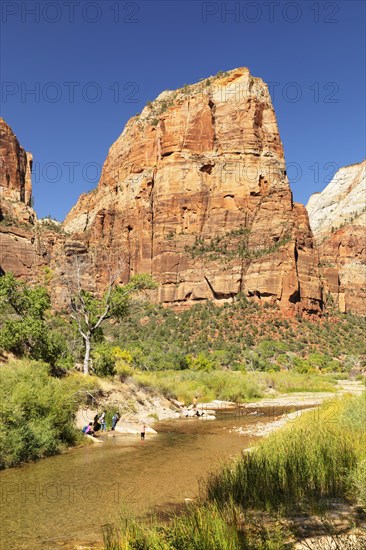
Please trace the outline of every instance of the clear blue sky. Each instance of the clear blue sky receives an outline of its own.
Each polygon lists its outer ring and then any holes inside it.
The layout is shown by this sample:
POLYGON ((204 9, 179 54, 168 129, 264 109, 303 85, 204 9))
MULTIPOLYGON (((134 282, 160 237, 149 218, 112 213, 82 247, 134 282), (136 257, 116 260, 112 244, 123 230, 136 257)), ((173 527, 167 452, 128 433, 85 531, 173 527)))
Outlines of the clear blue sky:
POLYGON ((306 203, 311 193, 323 189, 337 167, 358 162, 365 157, 365 2, 359 1, 272 0, 232 2, 170 1, 130 1, 106 0, 8 1, 1 2, 1 45, 2 115, 15 132, 21 144, 34 155, 35 167, 33 182, 36 209, 39 216, 52 215, 62 220, 80 194, 96 186, 99 172, 110 146, 121 132, 127 120, 165 89, 173 89, 211 75, 240 66, 247 66, 253 75, 262 77, 270 85, 295 200, 306 203))

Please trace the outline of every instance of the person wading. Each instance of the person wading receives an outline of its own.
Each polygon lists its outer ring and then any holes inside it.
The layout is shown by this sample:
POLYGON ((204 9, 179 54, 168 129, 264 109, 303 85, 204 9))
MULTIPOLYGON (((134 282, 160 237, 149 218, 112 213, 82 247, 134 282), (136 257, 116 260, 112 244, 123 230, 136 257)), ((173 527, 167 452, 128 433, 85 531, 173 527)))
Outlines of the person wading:
POLYGON ((99 418, 98 421, 100 423, 101 427, 101 431, 106 431, 106 411, 103 411, 103 412, 99 418))
POLYGON ((141 440, 144 440, 145 438, 146 428, 146 424, 144 421, 141 425, 140 436, 141 436, 141 440))
POLYGON ((120 418, 119 414, 117 411, 112 418, 112 425, 111 430, 114 431, 117 423, 118 423, 118 422, 120 418))

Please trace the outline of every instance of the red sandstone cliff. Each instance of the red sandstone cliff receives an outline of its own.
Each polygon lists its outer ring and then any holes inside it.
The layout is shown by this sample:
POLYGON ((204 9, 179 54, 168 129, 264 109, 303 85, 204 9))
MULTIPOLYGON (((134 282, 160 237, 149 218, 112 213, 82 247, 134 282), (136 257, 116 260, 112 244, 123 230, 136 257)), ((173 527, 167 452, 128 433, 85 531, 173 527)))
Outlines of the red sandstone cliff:
POLYGON ((24 151, 10 127, 0 117, 0 274, 9 271, 13 272, 16 276, 29 281, 34 281, 38 278, 40 267, 50 264, 51 250, 56 240, 55 235, 37 222, 36 214, 31 206, 32 188, 31 179, 32 155, 24 151))
POLYGON ((93 254, 93 270, 88 265, 90 285, 96 279, 102 287, 106 279, 104 266, 106 255, 110 252, 124 260, 123 281, 138 272, 150 272, 160 283, 156 298, 163 303, 184 306, 203 299, 226 300, 241 292, 255 300, 276 303, 285 311, 319 311, 322 301, 317 252, 313 248, 312 236, 305 207, 293 202, 275 115, 267 87, 262 80, 251 76, 248 69, 241 68, 179 90, 164 92, 138 116, 132 118, 109 151, 98 187, 94 192, 82 196, 66 218, 64 228, 72 234, 74 241, 84 244, 93 254))
POLYGON ((31 155, 24 152, 11 128, 0 118, 0 272, 13 271, 15 275, 31 281, 40 277, 42 266, 51 266, 54 273, 52 288, 54 303, 61 305, 65 298, 64 280, 78 256, 83 286, 101 291, 108 281, 110 262, 123 266, 120 281, 126 281, 135 272, 150 272, 160 284, 154 298, 168 305, 186 307, 202 299, 229 300, 240 291, 253 300, 276 303, 284 312, 293 313, 299 311, 318 312, 322 307, 323 290, 332 297, 341 310, 365 314, 365 246, 364 175, 365 163, 342 169, 331 185, 309 201, 308 209, 321 256, 320 265, 305 207, 292 201, 277 124, 267 87, 261 79, 252 77, 247 69, 241 68, 176 91, 164 92, 138 116, 131 119, 109 151, 98 187, 94 192, 82 196, 65 220, 62 233, 50 230, 38 220, 31 206, 31 155))

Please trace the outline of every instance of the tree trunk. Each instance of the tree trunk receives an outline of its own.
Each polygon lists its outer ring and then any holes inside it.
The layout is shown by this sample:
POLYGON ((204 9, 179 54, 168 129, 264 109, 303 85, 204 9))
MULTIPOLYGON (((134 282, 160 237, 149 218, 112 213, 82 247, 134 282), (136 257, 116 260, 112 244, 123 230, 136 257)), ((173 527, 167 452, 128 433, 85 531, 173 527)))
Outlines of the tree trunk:
POLYGON ((86 339, 85 337, 85 349, 84 362, 83 369, 84 375, 88 375, 89 373, 89 363, 90 359, 91 343, 91 339, 89 334, 88 334, 86 339))

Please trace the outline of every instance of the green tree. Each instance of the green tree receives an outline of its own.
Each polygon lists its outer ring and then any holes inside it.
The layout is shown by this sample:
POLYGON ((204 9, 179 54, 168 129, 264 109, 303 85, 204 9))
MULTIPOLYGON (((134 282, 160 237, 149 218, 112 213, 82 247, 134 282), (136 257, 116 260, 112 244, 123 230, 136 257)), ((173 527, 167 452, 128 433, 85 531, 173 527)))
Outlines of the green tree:
POLYGON ((207 372, 214 370, 215 366, 213 361, 205 353, 201 352, 195 357, 190 355, 185 359, 187 359, 188 367, 193 370, 207 372))
POLYGON ((45 317, 46 313, 50 306, 50 299, 46 289, 40 286, 32 288, 28 286, 23 282, 16 280, 12 273, 8 273, 0 278, 0 303, 4 313, 7 309, 8 317, 3 323, 0 332, 0 348, 11 351, 19 355, 29 355, 38 359, 49 359, 49 333, 45 317))

